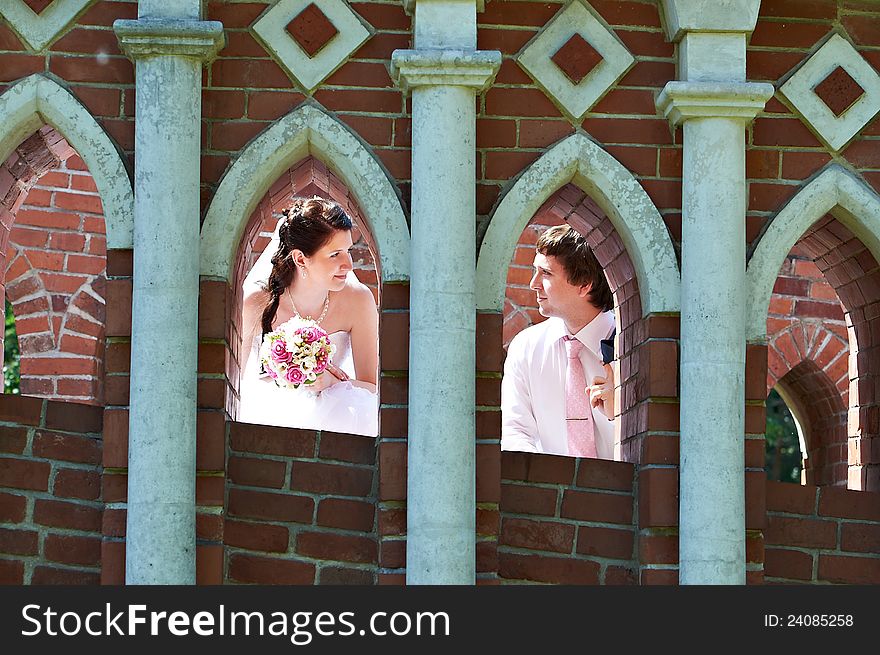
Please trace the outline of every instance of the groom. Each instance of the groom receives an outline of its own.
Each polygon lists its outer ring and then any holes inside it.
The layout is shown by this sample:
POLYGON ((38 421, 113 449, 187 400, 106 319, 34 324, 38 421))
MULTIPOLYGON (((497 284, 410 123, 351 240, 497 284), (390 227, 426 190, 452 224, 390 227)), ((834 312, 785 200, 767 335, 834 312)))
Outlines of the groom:
POLYGON ((603 361, 601 341, 613 337, 615 326, 612 295, 602 270, 582 235, 568 225, 551 227, 542 234, 537 243, 530 288, 536 292, 539 311, 547 320, 523 330, 510 343, 504 368, 501 393, 502 425, 501 449, 609 459, 614 459, 613 387, 614 383, 611 366, 603 361))

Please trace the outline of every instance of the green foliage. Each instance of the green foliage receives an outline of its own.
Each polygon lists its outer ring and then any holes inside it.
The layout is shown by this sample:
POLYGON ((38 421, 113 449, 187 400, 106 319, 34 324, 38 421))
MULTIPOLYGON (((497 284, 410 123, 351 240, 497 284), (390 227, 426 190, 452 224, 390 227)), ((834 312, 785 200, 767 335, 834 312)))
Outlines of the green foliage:
POLYGON ((11 303, 6 298, 5 305, 5 323, 4 346, 3 372, 4 384, 4 393, 10 394, 19 394, 20 376, 19 366, 20 364, 20 353, 17 335, 15 327, 15 319, 11 303))
POLYGON ((769 395, 766 402, 767 415, 765 468, 769 480, 800 483, 801 479, 802 458, 796 425, 792 414, 779 394, 774 388, 769 395))

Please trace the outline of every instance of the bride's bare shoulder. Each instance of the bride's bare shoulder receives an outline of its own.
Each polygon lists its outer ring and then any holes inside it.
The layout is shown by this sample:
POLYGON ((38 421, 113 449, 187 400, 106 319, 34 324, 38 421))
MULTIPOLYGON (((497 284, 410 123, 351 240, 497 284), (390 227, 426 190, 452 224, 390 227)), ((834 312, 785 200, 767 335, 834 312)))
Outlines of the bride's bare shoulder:
POLYGON ((360 309, 368 309, 371 305, 375 310, 376 304, 373 294, 369 287, 359 281, 354 274, 350 274, 346 280, 346 284, 340 293, 347 305, 360 309))

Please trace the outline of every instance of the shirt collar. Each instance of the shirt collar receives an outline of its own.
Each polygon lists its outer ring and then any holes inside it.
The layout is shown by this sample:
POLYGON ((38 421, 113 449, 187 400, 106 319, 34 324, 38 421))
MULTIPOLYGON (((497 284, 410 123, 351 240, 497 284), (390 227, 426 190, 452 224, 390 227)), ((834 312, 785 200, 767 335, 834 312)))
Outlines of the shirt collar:
MULTIPOLYGON (((601 357, 601 352, 600 341, 608 337, 614 327, 615 323, 614 315, 613 311, 607 311, 599 314, 589 323, 573 336, 592 352, 596 357, 601 357)), ((568 334, 564 326, 564 322, 560 321, 562 328, 562 335, 568 334)))

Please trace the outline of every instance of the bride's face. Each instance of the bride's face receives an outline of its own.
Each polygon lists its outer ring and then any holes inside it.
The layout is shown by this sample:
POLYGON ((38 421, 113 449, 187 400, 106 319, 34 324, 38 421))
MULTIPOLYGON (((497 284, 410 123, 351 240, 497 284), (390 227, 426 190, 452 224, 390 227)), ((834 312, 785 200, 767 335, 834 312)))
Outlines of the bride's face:
POLYGON ((314 282, 325 285, 331 291, 338 291, 344 288, 347 275, 354 268, 350 251, 353 244, 350 230, 337 230, 329 242, 309 257, 304 257, 304 267, 310 279, 314 282))

